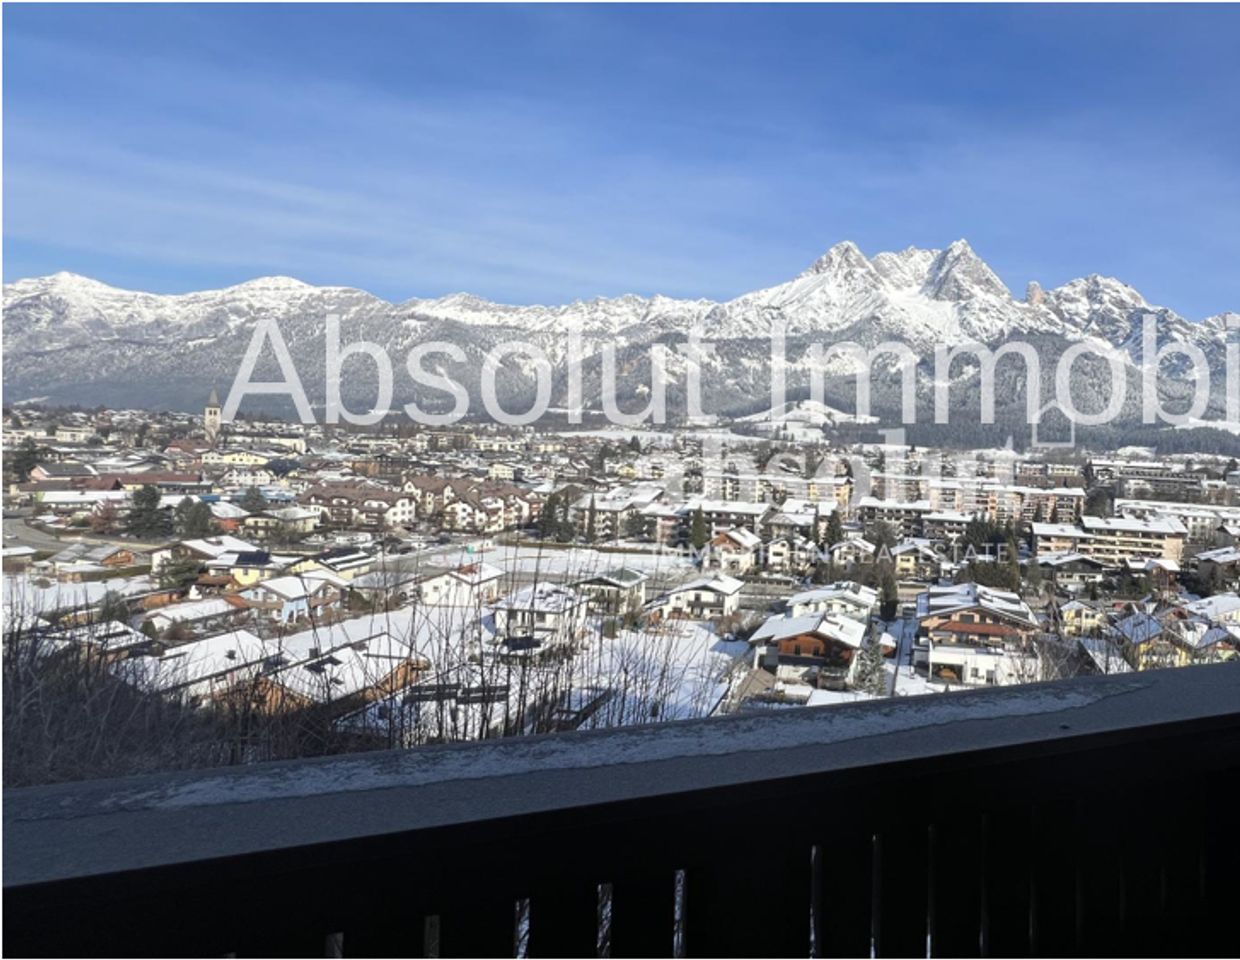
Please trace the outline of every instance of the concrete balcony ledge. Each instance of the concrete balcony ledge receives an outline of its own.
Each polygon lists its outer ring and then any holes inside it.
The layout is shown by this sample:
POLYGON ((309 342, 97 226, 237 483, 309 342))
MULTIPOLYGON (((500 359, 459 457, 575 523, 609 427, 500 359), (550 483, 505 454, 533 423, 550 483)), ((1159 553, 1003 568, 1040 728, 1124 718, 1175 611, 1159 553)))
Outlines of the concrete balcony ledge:
POLYGON ((1160 671, 636 727, 310 759, 4 791, 4 887, 13 888, 238 856, 614 804, 657 801, 818 776, 897 768, 912 761, 965 769, 982 755, 1018 758, 1055 756, 1173 733, 1178 736, 1240 729, 1240 663, 1160 671))

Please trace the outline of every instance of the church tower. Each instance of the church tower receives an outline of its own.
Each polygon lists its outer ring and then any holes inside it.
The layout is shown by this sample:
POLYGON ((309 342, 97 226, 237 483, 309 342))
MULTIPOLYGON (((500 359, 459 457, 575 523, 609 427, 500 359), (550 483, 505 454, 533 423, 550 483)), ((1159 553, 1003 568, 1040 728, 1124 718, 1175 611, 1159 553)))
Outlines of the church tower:
POLYGON ((221 410, 218 395, 216 390, 213 386, 203 413, 204 428, 208 441, 213 445, 218 438, 221 426, 221 410))

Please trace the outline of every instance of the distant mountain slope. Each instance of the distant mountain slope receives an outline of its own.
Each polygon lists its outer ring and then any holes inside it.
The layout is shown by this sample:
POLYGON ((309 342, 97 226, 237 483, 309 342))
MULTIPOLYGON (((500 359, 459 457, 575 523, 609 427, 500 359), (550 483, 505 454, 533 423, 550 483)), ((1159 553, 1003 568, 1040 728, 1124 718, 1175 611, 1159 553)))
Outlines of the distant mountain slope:
MULTIPOLYGON (((683 340, 693 329, 716 345, 703 379, 708 410, 747 413, 770 406, 767 337, 777 323, 789 339, 787 382, 795 390, 811 381, 807 345, 850 340, 867 347, 894 340, 907 344, 929 368, 937 345, 957 346, 972 341, 994 346, 1017 338, 1031 341, 1049 366, 1066 345, 1086 340, 1116 346, 1133 358, 1141 356, 1141 316, 1156 315, 1160 341, 1179 340, 1202 348, 1213 367, 1213 410, 1221 409, 1226 314, 1193 323, 1168 309, 1152 306, 1134 289, 1117 280, 1093 275, 1045 292, 1035 283, 1019 301, 963 239, 941 250, 908 249, 867 258, 852 242, 839 243, 791 281, 724 302, 629 295, 547 307, 500 305, 466 294, 391 303, 351 287, 316 287, 285 277, 262 278, 221 290, 170 296, 120 290, 67 272, 4 286, 4 376, 7 398, 48 397, 53 401, 197 409, 210 387, 229 388, 258 321, 276 319, 310 395, 323 398, 324 320, 330 314, 340 316, 344 342, 366 339, 386 347, 396 368, 397 400, 444 398, 441 393, 416 389, 402 367, 412 345, 436 338, 462 347, 468 361, 444 368, 470 390, 473 410, 481 410, 479 368, 487 348, 504 341, 524 339, 546 351, 562 384, 568 329, 581 329, 587 363, 587 400, 598 396, 598 352, 607 344, 618 349, 623 390, 632 400, 649 376, 647 356, 651 343, 683 340)), ((496 377, 499 396, 514 407, 531 393, 530 371, 514 359, 496 377)), ((370 362, 362 357, 346 367, 345 399, 358 408, 374 396, 370 362)), ((852 394, 837 379, 850 368, 836 361, 826 371, 835 402, 852 394)), ((894 380, 889 376, 875 388, 876 409, 894 404, 894 380)), ((1096 379, 1084 364, 1080 377, 1085 398, 1097 394, 1096 379)), ((1021 393, 1006 382, 1000 401, 1010 407, 1019 402, 1021 393)), ((1187 384, 1171 381, 1165 392, 1182 398, 1187 384)), ((972 373, 952 370, 967 394, 972 373)), ((1183 376, 1185 363, 1168 364, 1168 373, 1183 376)), ((258 373, 275 378, 277 369, 268 362, 258 373)), ((684 369, 679 357, 672 358, 672 376, 684 369)))

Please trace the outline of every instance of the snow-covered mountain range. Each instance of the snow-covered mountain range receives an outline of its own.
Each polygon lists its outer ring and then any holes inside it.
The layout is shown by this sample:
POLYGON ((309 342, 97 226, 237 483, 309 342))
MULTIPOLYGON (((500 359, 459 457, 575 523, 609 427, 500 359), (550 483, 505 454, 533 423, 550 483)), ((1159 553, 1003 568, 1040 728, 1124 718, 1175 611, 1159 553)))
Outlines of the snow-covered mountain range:
MULTIPOLYGON (((1147 313, 1157 317, 1160 342, 1179 340, 1201 347, 1211 362, 1215 408, 1220 404, 1227 313, 1193 323, 1169 309, 1150 305, 1132 286, 1095 274, 1046 291, 1034 283, 1019 300, 963 239, 941 250, 910 249, 867 257, 851 242, 838 243, 793 280, 723 302, 629 295, 553 306, 508 306, 464 294, 391 303, 355 288, 312 286, 287 277, 266 277, 221 290, 171 296, 121 290, 67 272, 4 285, 4 382, 9 400, 47 396, 51 401, 197 409, 213 384, 227 391, 258 321, 276 319, 311 398, 322 398, 325 317, 339 315, 343 341, 366 339, 387 347, 396 370, 397 402, 421 396, 402 368, 409 349, 421 340, 445 340, 462 346, 468 362, 443 369, 478 397, 478 367, 489 346, 520 338, 543 349, 562 377, 569 328, 581 329, 586 357, 595 359, 604 344, 617 346, 624 384, 648 380, 648 350, 653 342, 675 343, 695 329, 716 347, 704 381, 708 411, 738 414, 769 406, 768 331, 778 322, 788 336, 788 386, 808 384, 807 344, 851 340, 868 347, 890 339, 905 342, 929 365, 937 345, 974 341, 994 346, 1015 339, 1028 339, 1050 361, 1068 344, 1087 340, 1114 345, 1136 360, 1141 356, 1141 320, 1147 313)), ((374 395, 368 360, 346 368, 345 398, 362 405, 374 395)), ((497 377, 501 399, 529 394, 529 372, 515 359, 497 377)), ((598 387, 587 367, 587 397, 598 387)), ((267 363, 258 373, 275 377, 276 367, 267 363)), ((833 366, 827 376, 848 372, 833 366)))

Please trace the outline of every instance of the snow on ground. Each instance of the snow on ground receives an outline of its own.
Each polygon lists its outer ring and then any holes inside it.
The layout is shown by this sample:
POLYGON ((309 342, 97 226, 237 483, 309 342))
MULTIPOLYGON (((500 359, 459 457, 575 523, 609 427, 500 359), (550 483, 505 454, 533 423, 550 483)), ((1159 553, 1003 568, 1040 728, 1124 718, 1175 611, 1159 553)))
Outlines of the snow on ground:
POLYGON ((482 554, 484 560, 510 571, 518 570, 524 573, 537 572, 551 576, 583 577, 620 567, 625 567, 649 574, 693 574, 695 569, 688 557, 671 552, 660 552, 649 550, 638 552, 616 551, 602 551, 590 548, 573 547, 565 549, 531 546, 518 547, 501 545, 482 554))
MULTIPOLYGON (((917 696, 944 692, 949 688, 943 682, 932 682, 925 677, 911 672, 909 666, 902 666, 896 678, 895 696, 917 696)), ((820 706, 876 699, 860 691, 848 690, 843 691, 823 690, 813 690, 810 694, 807 706, 820 706)), ((884 668, 889 679, 895 668, 895 664, 887 663, 884 668)), ((953 689, 959 690, 968 688, 959 686, 953 689)))
POLYGON ((575 665, 577 682, 587 686, 608 686, 613 691, 609 700, 585 726, 612 726, 709 716, 728 690, 727 673, 738 658, 747 657, 750 649, 745 641, 726 641, 717 636, 709 625, 695 621, 670 621, 643 631, 622 630, 612 639, 599 636, 579 655, 575 665))
POLYGON ((20 574, 4 576, 3 581, 3 607, 6 619, 10 616, 34 616, 89 607, 98 604, 108 592, 116 592, 124 597, 151 591, 156 587, 150 577, 145 575, 92 581, 72 582, 43 581, 47 586, 40 585, 41 578, 20 574))
POLYGON ((1188 429, 1211 428, 1225 431, 1235 434, 1240 434, 1240 423, 1220 419, 1216 420, 1206 420, 1198 418, 1190 418, 1184 422, 1176 424, 1174 428, 1182 430, 1188 429))

